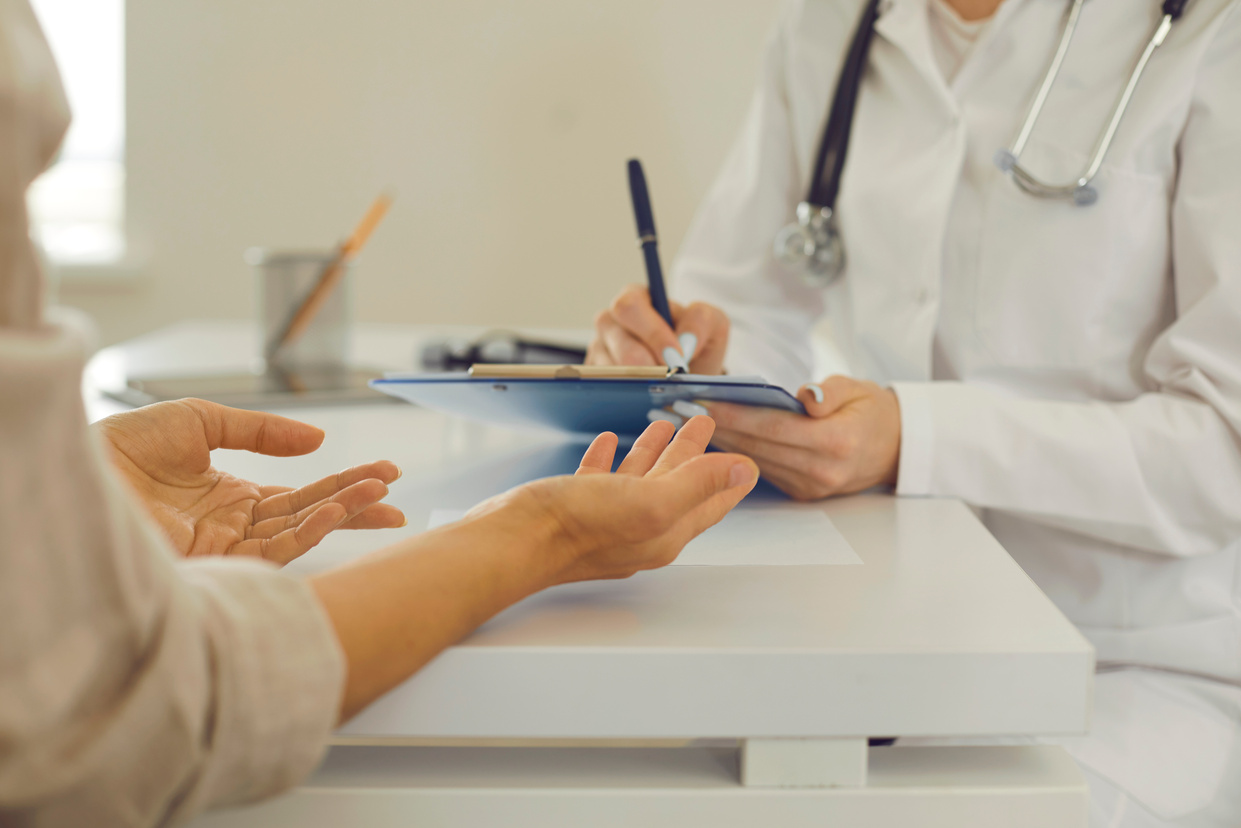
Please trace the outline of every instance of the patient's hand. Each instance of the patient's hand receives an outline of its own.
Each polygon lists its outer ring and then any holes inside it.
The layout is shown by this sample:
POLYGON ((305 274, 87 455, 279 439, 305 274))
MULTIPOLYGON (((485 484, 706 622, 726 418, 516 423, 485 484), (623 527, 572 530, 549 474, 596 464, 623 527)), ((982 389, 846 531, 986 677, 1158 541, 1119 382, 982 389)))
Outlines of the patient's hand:
POLYGON ((675 559, 687 542, 720 520, 749 493, 757 481, 759 471, 752 460, 735 454, 704 454, 714 432, 714 421, 702 415, 690 419, 674 436, 674 425, 661 421, 652 423, 634 444, 615 474, 609 474, 617 446, 617 436, 605 432, 590 445, 575 476, 546 478, 519 487, 475 507, 466 519, 506 515, 516 521, 510 532, 520 535, 528 534, 533 523, 550 526, 551 548, 565 552, 552 582, 629 577, 638 571, 662 567, 675 559))
POLYGON ((388 493, 387 485, 401 476, 398 467, 385 460, 353 467, 299 489, 260 485, 217 470, 211 465, 210 452, 216 448, 239 449, 275 456, 306 455, 319 447, 325 434, 316 427, 268 413, 234 409, 204 401, 191 399, 157 404, 106 418, 94 426, 105 440, 114 467, 182 555, 248 555, 262 557, 283 564, 303 554, 337 528, 386 528, 402 526, 406 520, 398 508, 378 502, 388 493))

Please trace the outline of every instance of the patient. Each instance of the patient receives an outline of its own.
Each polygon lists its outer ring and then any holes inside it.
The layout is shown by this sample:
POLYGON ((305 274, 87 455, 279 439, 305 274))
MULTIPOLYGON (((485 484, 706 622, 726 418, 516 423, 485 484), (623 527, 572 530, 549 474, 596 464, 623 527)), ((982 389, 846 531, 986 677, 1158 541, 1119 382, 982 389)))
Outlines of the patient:
POLYGON ((546 587, 574 580, 621 577, 669 563, 689 539, 716 522, 752 488, 758 476, 753 462, 735 455, 703 453, 715 426, 708 418, 694 418, 674 437, 670 424, 656 423, 639 439, 616 474, 610 473, 617 438, 604 434, 591 443, 575 476, 541 479, 491 499, 458 523, 409 539, 307 580, 279 569, 335 530, 392 527, 405 522, 399 510, 381 502, 399 471, 389 462, 368 463, 294 490, 237 479, 211 467, 211 450, 228 447, 284 457, 312 452, 323 439, 319 429, 284 418, 191 400, 150 406, 87 426, 79 388, 86 350, 72 324, 44 321, 42 284, 27 235, 25 188, 53 156, 68 121, 56 71, 26 0, 0 3, 0 825, 141 826, 181 821, 207 807, 270 796, 295 784, 317 764, 331 729, 504 608, 546 587))

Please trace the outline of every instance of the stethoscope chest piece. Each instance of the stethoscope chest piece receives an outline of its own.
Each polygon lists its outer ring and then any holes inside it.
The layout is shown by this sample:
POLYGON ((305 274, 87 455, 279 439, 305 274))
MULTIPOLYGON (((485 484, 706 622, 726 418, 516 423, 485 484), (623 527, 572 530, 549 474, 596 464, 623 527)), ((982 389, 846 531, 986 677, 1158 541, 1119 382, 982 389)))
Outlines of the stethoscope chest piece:
POLYGON ((795 267, 799 270, 807 284, 816 287, 826 287, 836 280, 844 270, 845 262, 844 248, 831 209, 802 201, 797 208, 797 221, 786 226, 776 235, 773 252, 779 260, 795 267))

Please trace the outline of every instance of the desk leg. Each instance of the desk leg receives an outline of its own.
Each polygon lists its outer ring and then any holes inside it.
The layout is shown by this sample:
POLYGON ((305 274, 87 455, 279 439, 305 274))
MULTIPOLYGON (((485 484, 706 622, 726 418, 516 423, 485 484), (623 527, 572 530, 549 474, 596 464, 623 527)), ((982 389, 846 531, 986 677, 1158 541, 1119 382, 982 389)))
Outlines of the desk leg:
POLYGON ((811 788, 838 787, 864 787, 867 781, 868 755, 868 740, 864 738, 752 738, 741 741, 741 783, 747 787, 811 788))

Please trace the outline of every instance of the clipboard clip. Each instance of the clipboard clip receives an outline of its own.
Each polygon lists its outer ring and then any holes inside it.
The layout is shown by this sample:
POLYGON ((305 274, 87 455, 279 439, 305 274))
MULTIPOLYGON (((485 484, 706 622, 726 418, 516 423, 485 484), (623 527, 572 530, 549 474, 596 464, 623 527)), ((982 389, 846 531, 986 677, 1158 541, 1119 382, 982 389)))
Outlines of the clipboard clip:
POLYGON ((664 366, 600 366, 578 365, 494 364, 473 364, 467 372, 471 378, 489 379, 562 379, 571 380, 594 379, 629 380, 667 379, 675 373, 674 369, 664 366))

